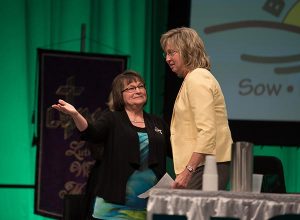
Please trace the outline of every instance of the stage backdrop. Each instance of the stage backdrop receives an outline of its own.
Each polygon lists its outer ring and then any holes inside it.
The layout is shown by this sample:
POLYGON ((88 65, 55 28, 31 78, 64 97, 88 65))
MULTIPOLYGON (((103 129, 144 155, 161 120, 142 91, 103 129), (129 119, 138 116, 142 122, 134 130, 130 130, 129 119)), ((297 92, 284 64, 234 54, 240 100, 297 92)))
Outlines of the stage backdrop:
POLYGON ((80 194, 84 192, 90 166, 95 162, 88 147, 86 142, 80 140, 79 134, 71 118, 59 112, 51 107, 52 104, 57 103, 58 99, 62 99, 72 104, 86 117, 90 120, 94 121, 105 107, 111 87, 111 83, 114 77, 126 69, 127 61, 127 57, 121 56, 68 52, 38 49, 39 67, 39 139, 37 159, 37 171, 35 201, 35 210, 37 214, 53 217, 61 217, 63 212, 63 199, 66 194, 80 194))

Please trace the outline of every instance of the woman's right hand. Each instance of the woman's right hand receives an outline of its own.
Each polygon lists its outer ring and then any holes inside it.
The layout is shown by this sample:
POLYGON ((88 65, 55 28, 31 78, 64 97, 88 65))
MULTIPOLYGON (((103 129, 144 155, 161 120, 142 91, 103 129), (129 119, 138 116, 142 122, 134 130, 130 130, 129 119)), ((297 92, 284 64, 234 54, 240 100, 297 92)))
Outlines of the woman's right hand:
POLYGON ((52 107, 60 111, 61 112, 62 112, 71 116, 74 116, 78 114, 78 112, 73 105, 70 104, 61 99, 59 99, 57 104, 53 104, 52 107))
POLYGON ((88 123, 86 119, 74 108, 74 106, 68 103, 63 100, 59 99, 57 104, 52 105, 52 107, 62 112, 71 116, 74 121, 76 126, 79 130, 79 131, 83 131, 88 127, 88 123))

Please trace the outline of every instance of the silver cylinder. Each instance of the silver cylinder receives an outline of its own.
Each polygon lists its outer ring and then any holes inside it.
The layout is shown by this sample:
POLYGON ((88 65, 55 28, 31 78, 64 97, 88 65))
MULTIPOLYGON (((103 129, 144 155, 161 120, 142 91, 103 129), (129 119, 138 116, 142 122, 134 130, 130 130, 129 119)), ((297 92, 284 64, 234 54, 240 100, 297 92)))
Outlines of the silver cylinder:
POLYGON ((252 190, 252 185, 253 163, 253 144, 249 142, 237 142, 232 144, 232 150, 231 172, 231 191, 240 192, 251 192, 252 190))

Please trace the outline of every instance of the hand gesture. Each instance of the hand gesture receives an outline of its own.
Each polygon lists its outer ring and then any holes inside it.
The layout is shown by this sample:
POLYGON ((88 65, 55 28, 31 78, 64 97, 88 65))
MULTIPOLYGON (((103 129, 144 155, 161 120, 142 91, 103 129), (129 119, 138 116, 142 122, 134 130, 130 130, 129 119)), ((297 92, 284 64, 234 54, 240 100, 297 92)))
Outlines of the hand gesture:
POLYGON ((70 104, 61 99, 59 99, 57 104, 53 104, 52 107, 60 111, 61 112, 62 112, 71 116, 77 115, 78 113, 78 112, 73 105, 70 104))

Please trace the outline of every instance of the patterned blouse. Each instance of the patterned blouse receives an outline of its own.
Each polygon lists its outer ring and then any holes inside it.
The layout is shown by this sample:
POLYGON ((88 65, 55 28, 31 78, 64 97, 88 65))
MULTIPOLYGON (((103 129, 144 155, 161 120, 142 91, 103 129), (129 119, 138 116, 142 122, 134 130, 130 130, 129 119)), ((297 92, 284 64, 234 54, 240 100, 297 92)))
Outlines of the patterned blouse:
POLYGON ((93 215, 94 218, 101 219, 112 219, 117 220, 121 219, 140 220, 146 220, 146 211, 147 199, 138 198, 138 195, 146 191, 152 187, 158 182, 157 178, 152 170, 148 168, 148 164, 147 163, 148 159, 149 145, 148 135, 145 128, 140 128, 136 127, 139 139, 140 147, 140 151, 141 165, 139 170, 137 170, 129 177, 126 188, 126 201, 125 205, 122 205, 110 203, 99 197, 96 198, 93 215))

